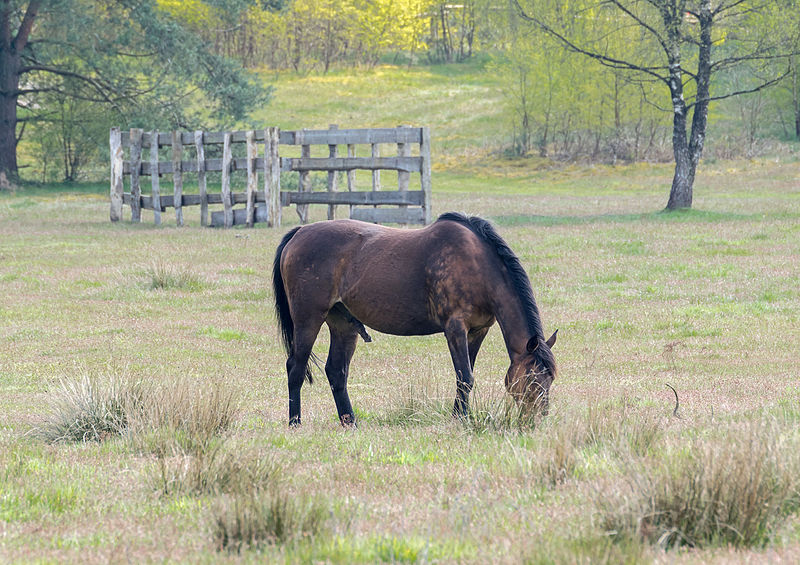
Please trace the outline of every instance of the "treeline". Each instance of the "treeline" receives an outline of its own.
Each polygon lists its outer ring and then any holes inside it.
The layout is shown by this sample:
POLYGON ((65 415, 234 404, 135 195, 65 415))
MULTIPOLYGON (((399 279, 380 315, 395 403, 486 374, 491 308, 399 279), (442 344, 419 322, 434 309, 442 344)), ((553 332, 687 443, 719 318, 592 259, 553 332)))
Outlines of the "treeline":
POLYGON ((438 0, 268 0, 260 2, 240 2, 238 6, 198 0, 159 0, 160 6, 212 44, 219 54, 235 57, 248 67, 265 67, 276 70, 315 71, 327 72, 333 66, 352 66, 373 67, 385 56, 394 56, 395 60, 449 63, 466 60, 474 53, 477 1, 471 0, 455 3, 438 0))
POLYGON ((0 173, 16 176, 18 146, 27 176, 43 180, 82 179, 87 169, 104 167, 108 126, 168 129, 225 128, 245 118, 250 110, 268 103, 270 89, 255 72, 264 69, 297 73, 327 72, 334 68, 370 68, 382 62, 415 65, 464 62, 480 55, 483 69, 503 93, 505 114, 503 152, 559 160, 622 161, 690 159, 692 172, 704 150, 720 157, 751 156, 776 139, 800 139, 800 0, 647 0, 450 0, 35 0, 12 0, 0 14, 0 75, 4 88, 0 101, 0 173), (695 144, 683 150, 675 142, 695 144))
MULTIPOLYGON (((565 24, 563 33, 598 35, 610 50, 652 50, 654 61, 662 47, 647 41, 642 30, 653 24, 637 14, 621 34, 627 11, 638 10, 633 2, 571 2, 573 6, 553 0, 508 1, 486 0, 443 1, 439 0, 239 0, 239 10, 231 10, 231 3, 206 0, 159 0, 159 5, 205 38, 218 53, 236 58, 246 67, 303 72, 326 72, 335 67, 371 67, 382 61, 407 64, 461 62, 479 53, 492 59, 487 70, 502 78, 508 117, 508 152, 517 155, 535 154, 553 159, 584 159, 607 162, 672 159, 670 94, 652 79, 623 66, 599 65, 519 17, 525 8, 565 24), (612 4, 626 10, 615 13, 607 5, 612 4), (581 17, 564 20, 571 13, 581 17)), ((740 123, 718 136, 710 149, 721 157, 754 155, 764 147, 763 137, 800 138, 800 82, 796 58, 771 59, 769 53, 759 53, 754 58, 742 57, 742 65, 720 76, 716 85, 746 91, 763 76, 775 74, 775 69, 765 70, 765 66, 786 66, 788 74, 769 89, 715 104, 711 120, 728 115, 740 123)), ((800 50, 797 1, 780 0, 747 5, 755 13, 766 8, 767 17, 749 19, 749 23, 776 29, 791 46, 784 51, 800 50)), ((737 23, 728 25, 723 18, 717 25, 716 49, 726 51, 725 38, 743 32, 735 27, 742 21, 730 18, 737 23)), ((705 2, 657 1, 666 8, 684 6, 686 28, 698 25, 692 11, 705 2)), ((707 2, 712 8, 726 9, 725 1, 707 2)))

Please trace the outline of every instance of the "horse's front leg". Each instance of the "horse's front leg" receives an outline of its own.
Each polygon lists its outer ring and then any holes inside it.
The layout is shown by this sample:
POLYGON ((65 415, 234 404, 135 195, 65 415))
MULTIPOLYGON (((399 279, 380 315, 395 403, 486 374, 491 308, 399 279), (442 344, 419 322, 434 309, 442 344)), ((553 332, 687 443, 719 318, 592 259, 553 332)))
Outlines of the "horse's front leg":
POLYGON ((468 342, 466 325, 461 320, 449 320, 445 327, 445 334, 455 370, 457 388, 453 411, 454 417, 467 417, 469 397, 473 384, 472 366, 468 342))
POLYGON ((352 408, 347 389, 350 361, 355 351, 358 338, 358 334, 349 324, 342 328, 329 323, 331 331, 331 340, 328 358, 325 366, 325 370, 332 392, 341 424, 346 427, 355 426, 356 422, 354 412, 352 408))

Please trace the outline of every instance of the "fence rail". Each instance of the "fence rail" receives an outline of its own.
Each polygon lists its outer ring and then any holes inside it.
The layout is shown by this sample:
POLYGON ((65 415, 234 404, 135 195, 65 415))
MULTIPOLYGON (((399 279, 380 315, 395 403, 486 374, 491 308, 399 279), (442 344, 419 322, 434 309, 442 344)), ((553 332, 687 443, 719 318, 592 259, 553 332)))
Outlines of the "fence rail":
POLYGON ((274 227, 281 224, 281 207, 295 205, 302 223, 308 220, 308 205, 328 204, 328 218, 334 218, 337 206, 349 206, 349 217, 380 223, 431 223, 430 139, 428 129, 408 127, 368 129, 339 129, 332 125, 328 130, 281 131, 277 128, 234 132, 145 132, 137 128, 125 133, 114 127, 110 133, 111 165, 111 221, 121 220, 123 204, 131 207, 131 221, 141 222, 141 210, 153 210, 155 224, 161 223, 161 215, 168 208, 175 208, 177 225, 183 225, 183 207, 201 205, 201 225, 229 226, 265 222, 274 227), (311 191, 311 171, 328 171, 327 191, 311 191), (298 172, 298 191, 281 191, 280 178, 282 173, 298 172), (238 192, 231 191, 231 174, 235 171, 247 171, 246 191, 238 192), (397 172, 397 191, 381 190, 381 171, 397 172), (371 190, 356 190, 356 170, 372 171, 371 190), (198 194, 183 194, 183 173, 197 174, 198 194), (208 172, 221 172, 220 192, 208 192, 208 172), (301 146, 301 157, 281 157, 279 145, 301 146), (161 194, 161 175, 173 175, 173 194, 161 194), (311 145, 327 146, 329 157, 311 157, 311 145), (222 145, 222 157, 206 158, 206 148, 222 145), (233 158, 231 147, 245 143, 247 156, 233 158), (396 156, 381 156, 381 144, 396 145, 396 156), (419 174, 421 190, 409 190, 411 173, 419 174), (142 177, 151 177, 151 195, 142 194, 142 177), (358 145, 368 145, 370 157, 356 157, 358 145), (347 179, 346 191, 339 191, 339 172, 345 172, 347 179), (160 160, 159 148, 171 148, 171 160, 160 160), (223 210, 208 214, 208 204, 223 206, 223 210), (418 156, 412 156, 410 145, 419 145, 418 156), (124 176, 129 176, 129 193, 124 190, 124 176), (346 146, 346 156, 339 156, 339 145, 346 146), (233 209, 236 204, 246 204, 244 209, 233 209), (184 158, 193 149, 194 159, 184 158), (259 185, 258 173, 265 178, 259 185), (123 159, 126 149, 130 159, 123 159), (377 208, 390 205, 398 208, 377 208))

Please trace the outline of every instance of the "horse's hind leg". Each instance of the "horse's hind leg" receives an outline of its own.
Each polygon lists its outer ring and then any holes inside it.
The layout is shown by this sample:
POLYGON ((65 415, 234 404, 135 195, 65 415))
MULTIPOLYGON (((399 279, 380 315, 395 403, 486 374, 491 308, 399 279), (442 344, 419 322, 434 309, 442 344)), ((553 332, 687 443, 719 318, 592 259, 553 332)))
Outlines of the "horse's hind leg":
POLYGON ((289 400, 289 426, 293 427, 301 425, 301 399, 300 392, 308 370, 308 363, 311 356, 313 346, 322 323, 321 319, 317 322, 311 324, 307 322, 303 327, 295 326, 293 346, 286 363, 288 378, 289 400))
POLYGON ((347 384, 349 373, 349 365, 355 350, 359 334, 358 327, 333 309, 328 315, 327 322, 330 329, 330 348, 325 367, 325 371, 331 388, 340 421, 343 426, 355 425, 355 418, 347 390, 347 384))

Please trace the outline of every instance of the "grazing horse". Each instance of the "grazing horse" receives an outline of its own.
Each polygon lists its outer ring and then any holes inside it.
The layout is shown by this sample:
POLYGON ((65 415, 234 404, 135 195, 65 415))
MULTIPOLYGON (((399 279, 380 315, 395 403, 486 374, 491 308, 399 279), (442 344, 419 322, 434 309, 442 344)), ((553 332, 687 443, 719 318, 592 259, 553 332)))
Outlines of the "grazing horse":
POLYGON ((448 212, 423 229, 404 230, 351 220, 325 221, 294 228, 285 235, 277 249, 272 270, 277 315, 287 355, 290 427, 301 424, 301 387, 305 378, 311 381, 309 363, 314 343, 324 322, 330 329, 330 347, 325 369, 342 426, 356 423, 347 390, 349 366, 359 335, 366 341, 371 341, 365 327, 393 335, 426 335, 444 332, 458 381, 453 415, 466 416, 476 356, 489 328, 498 321, 511 362, 504 381, 509 394, 524 408, 547 412, 551 384, 557 373, 552 351, 557 331, 546 341, 528 276, 514 253, 487 220, 448 212))

